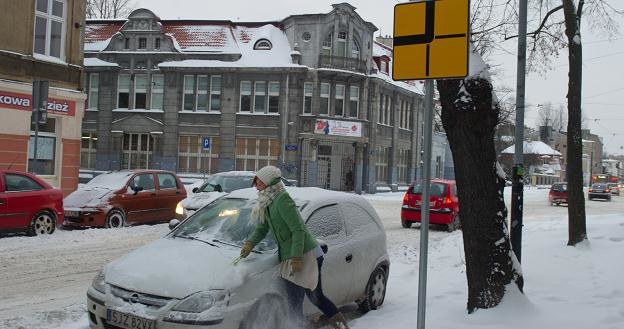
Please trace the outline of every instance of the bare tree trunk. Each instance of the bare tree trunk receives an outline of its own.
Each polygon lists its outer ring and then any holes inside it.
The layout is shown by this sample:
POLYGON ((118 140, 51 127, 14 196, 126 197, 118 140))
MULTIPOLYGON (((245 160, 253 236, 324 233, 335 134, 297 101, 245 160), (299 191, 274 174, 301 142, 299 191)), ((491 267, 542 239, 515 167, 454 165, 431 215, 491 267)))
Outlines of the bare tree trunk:
POLYGON ((467 307, 469 314, 478 309, 485 309, 497 306, 504 297, 506 286, 514 281, 522 292, 523 278, 514 266, 514 258, 510 242, 506 218, 507 212, 503 197, 505 179, 497 175, 494 139, 494 129, 497 124, 500 108, 492 104, 492 84, 484 79, 479 78, 474 80, 437 80, 442 108, 442 121, 449 140, 455 166, 455 173, 461 207, 460 214, 466 260, 468 288, 468 298, 467 307), (460 98, 469 99, 463 103, 460 98))
POLYGON ((582 124, 581 101, 582 79, 582 49, 580 29, 581 14, 584 1, 580 0, 578 11, 573 0, 562 0, 563 4, 566 29, 565 33, 568 39, 569 58, 569 76, 567 97, 568 101, 567 163, 566 171, 567 175, 569 199, 568 214, 569 221, 568 225, 569 231, 568 245, 574 245, 587 239, 585 206, 583 188, 582 153, 582 124))

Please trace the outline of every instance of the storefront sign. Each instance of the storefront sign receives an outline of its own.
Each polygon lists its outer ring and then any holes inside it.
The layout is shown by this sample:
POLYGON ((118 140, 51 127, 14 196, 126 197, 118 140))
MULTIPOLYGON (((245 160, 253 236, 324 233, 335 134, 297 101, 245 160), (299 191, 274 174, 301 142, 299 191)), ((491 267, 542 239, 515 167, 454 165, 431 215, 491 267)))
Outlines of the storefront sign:
MULTIPOLYGON (((32 111, 32 95, 9 92, 0 90, 0 107, 27 111, 32 111)), ((75 116, 76 110, 76 103, 77 102, 53 98, 48 98, 47 109, 49 113, 59 115, 75 116)))
POLYGON ((285 150, 288 151, 298 151, 298 145, 288 144, 286 145, 285 146, 285 150))
POLYGON ((317 118, 314 132, 317 134, 332 135, 340 136, 357 137, 362 137, 362 125, 360 122, 338 121, 336 120, 318 119, 317 118))

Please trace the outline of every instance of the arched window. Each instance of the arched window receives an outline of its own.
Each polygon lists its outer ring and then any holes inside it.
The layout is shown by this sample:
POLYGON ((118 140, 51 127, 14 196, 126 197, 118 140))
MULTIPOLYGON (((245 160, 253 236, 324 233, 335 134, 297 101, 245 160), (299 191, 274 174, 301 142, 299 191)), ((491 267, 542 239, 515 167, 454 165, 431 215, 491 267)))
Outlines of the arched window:
POLYGON ((360 58, 360 46, 358 41, 354 38, 353 37, 353 42, 351 52, 351 56, 354 58, 360 58))
POLYGON ((322 43, 322 49, 321 54, 324 55, 331 56, 332 52, 333 35, 333 31, 330 31, 322 43))
POLYGON ((266 39, 261 39, 257 41, 254 46, 254 50, 270 50, 272 49, 272 45, 270 41, 266 39))

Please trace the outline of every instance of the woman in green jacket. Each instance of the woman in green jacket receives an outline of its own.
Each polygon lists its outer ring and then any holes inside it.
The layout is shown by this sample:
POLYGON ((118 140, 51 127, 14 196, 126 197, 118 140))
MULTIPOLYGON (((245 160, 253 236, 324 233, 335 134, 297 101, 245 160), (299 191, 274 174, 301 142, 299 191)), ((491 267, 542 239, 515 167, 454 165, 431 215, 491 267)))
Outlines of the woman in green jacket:
POLYGON ((346 320, 333 303, 323 294, 321 280, 321 271, 323 260, 323 254, 315 238, 309 231, 303 221, 295 203, 285 189, 281 181, 281 170, 274 166, 266 166, 259 170, 253 180, 253 185, 258 191, 258 202, 252 211, 251 218, 257 225, 254 231, 245 243, 241 251, 241 257, 247 257, 255 245, 262 241, 270 229, 278 247, 278 251, 280 262, 280 274, 285 283, 290 314, 294 325, 303 327, 303 302, 304 294, 329 318, 330 324, 336 328, 348 328, 346 320))

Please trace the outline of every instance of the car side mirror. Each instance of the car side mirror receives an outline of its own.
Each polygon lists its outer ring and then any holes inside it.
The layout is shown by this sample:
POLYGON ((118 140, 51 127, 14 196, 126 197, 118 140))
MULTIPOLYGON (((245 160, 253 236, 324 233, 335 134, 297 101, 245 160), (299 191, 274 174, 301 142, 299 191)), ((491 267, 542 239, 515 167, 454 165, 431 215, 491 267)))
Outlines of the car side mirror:
POLYGON ((223 190, 220 184, 217 184, 214 186, 214 190, 218 192, 223 192, 223 190))
POLYGON ((132 189, 134 191, 133 195, 137 195, 140 192, 144 190, 145 189, 141 186, 133 186, 132 189))
POLYGON ((199 188, 198 187, 194 187, 192 190, 192 193, 198 193, 199 192, 199 188))
POLYGON ((169 229, 172 230, 179 225, 180 221, 177 219, 172 219, 169 223, 169 229))

